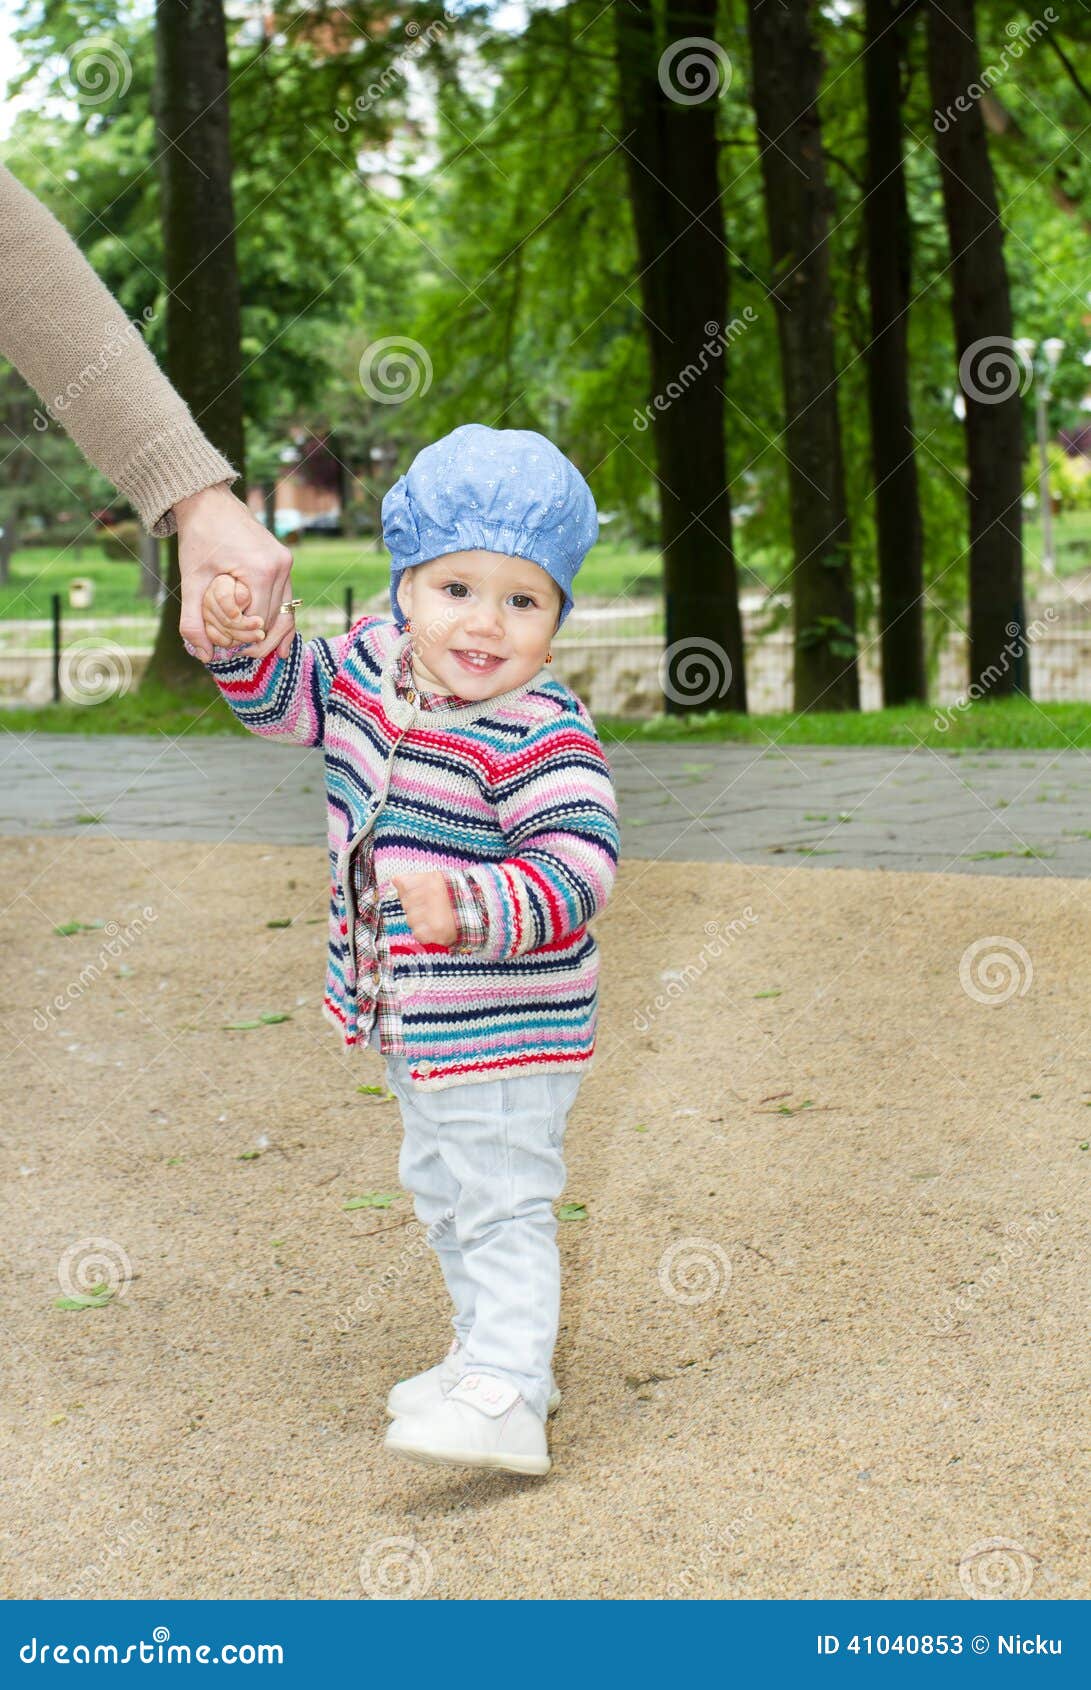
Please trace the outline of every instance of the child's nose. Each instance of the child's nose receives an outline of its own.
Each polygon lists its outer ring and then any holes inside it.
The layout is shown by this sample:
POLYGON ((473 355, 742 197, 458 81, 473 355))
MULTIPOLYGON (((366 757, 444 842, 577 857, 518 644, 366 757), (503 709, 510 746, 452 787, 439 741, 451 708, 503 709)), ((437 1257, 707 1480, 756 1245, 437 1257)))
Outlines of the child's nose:
POLYGON ((478 605, 468 619, 465 626, 467 634, 475 632, 496 634, 503 629, 503 619, 499 609, 492 610, 487 607, 478 605))

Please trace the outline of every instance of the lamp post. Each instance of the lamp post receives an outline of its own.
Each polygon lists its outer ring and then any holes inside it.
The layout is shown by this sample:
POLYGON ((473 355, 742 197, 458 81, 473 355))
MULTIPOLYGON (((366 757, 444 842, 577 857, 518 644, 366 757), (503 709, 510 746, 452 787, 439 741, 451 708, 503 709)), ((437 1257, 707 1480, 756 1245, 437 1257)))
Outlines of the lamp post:
MULTIPOLYGON (((1040 343, 1044 357, 1037 368, 1036 395, 1036 427, 1039 462, 1039 499, 1042 528, 1042 569, 1047 576, 1055 577, 1056 571, 1048 461, 1048 407, 1052 392, 1052 379, 1065 344, 1060 338, 1050 337, 1040 343)), ((1015 345, 1029 360, 1033 360, 1037 349, 1037 343, 1031 339, 1020 339, 1015 345)))

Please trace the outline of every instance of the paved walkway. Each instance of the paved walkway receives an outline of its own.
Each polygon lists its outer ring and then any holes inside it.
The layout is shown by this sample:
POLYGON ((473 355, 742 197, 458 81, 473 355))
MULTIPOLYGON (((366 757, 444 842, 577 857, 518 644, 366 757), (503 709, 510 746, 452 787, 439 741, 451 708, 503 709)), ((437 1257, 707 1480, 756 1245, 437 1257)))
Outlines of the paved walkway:
MULTIPOLYGON (((1078 752, 968 752, 957 755, 920 749, 789 747, 779 749, 677 742, 663 745, 608 746, 623 823, 623 854, 629 858, 770 862, 782 858, 815 867, 862 867, 1019 875, 1091 876, 1091 756, 1078 752)), ((0 833, 99 831, 120 837, 306 844, 326 839, 321 754, 256 738, 87 737, 15 732, 0 741, 0 833)))

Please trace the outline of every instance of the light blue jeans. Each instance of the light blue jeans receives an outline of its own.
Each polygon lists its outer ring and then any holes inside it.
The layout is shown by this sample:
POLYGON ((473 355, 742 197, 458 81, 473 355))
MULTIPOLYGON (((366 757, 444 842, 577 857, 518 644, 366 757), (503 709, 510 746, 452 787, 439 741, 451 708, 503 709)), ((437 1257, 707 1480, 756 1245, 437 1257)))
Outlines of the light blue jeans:
POLYGON ((553 1201, 564 1189, 566 1171, 562 1154, 567 1118, 584 1075, 577 1072, 543 1073, 462 1084, 431 1092, 414 1087, 405 1057, 385 1057, 388 1084, 400 1101, 404 1130, 399 1162, 399 1180, 413 1194, 415 1215, 428 1228, 454 1308, 452 1324, 463 1345, 458 1355, 462 1370, 494 1374, 517 1385, 528 1405, 544 1420, 551 1388, 551 1364, 559 1326, 560 1266, 553 1201))

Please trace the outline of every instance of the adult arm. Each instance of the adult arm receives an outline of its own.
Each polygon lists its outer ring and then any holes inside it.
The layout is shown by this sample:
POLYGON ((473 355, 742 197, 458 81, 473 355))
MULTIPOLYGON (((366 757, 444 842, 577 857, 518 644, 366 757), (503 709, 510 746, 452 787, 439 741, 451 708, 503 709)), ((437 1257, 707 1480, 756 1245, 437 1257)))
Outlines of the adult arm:
POLYGON ((291 555, 228 488, 238 473, 204 436, 186 404, 157 365, 136 323, 131 323, 56 217, 8 170, 0 164, 0 353, 14 365, 42 399, 41 413, 63 427, 86 458, 130 500, 143 526, 157 538, 178 532, 182 593, 180 632, 203 661, 211 649, 204 635, 199 603, 211 578, 222 570, 240 575, 251 588, 251 607, 265 617, 266 640, 250 650, 258 657, 277 647, 280 657, 288 657, 295 624, 278 607, 289 595, 291 555))
POLYGON ((129 499, 146 529, 160 537, 176 532, 175 503, 205 488, 234 481, 238 471, 207 441, 184 402, 155 362, 139 328, 129 320, 58 220, 8 169, 0 166, 0 350, 41 397, 45 413, 63 427, 87 459, 129 499))

